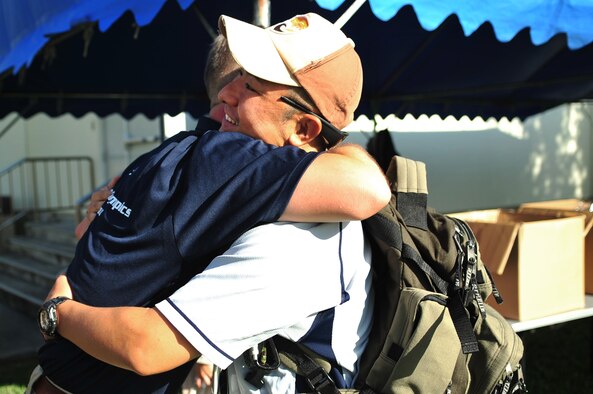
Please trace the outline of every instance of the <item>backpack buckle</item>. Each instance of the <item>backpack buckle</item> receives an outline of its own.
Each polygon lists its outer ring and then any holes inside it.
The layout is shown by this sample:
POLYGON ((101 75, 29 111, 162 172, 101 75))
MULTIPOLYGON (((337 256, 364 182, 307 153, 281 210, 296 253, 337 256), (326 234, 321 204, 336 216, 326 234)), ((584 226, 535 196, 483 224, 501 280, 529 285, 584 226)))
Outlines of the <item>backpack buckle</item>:
POLYGON ((335 394, 339 393, 333 381, 323 368, 317 367, 312 371, 304 376, 305 379, 314 393, 325 394, 335 394))
POLYGON ((278 352, 273 340, 268 339, 253 347, 244 353, 244 359, 246 364, 249 369, 244 379, 259 390, 264 384, 263 377, 270 372, 277 369, 279 367, 280 363, 278 352))

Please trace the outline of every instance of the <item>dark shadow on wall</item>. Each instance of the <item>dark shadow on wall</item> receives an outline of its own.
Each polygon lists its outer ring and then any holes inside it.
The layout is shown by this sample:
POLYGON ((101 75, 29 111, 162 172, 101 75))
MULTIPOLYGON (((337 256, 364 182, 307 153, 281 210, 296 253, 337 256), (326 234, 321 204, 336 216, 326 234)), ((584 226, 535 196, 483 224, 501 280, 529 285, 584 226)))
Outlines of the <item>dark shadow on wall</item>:
POLYGON ((384 172, 386 172, 391 162, 392 157, 400 154, 397 150, 394 142, 389 131, 383 130, 373 134, 366 144, 366 148, 369 153, 377 162, 384 172))

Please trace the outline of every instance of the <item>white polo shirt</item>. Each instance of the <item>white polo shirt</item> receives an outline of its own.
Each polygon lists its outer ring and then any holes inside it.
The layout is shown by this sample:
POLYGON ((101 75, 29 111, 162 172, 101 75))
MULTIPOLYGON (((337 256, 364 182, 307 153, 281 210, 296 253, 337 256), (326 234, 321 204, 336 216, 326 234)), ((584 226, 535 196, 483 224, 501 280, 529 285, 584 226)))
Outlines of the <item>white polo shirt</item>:
POLYGON ((313 224, 284 222, 259 226, 245 233, 222 255, 214 259, 204 272, 196 276, 169 298, 156 305, 159 310, 196 349, 216 365, 229 371, 229 392, 294 392, 294 376, 290 372, 281 370, 266 378, 266 386, 258 391, 242 379, 245 372, 242 355, 244 351, 277 334, 306 344, 323 353, 330 353, 340 367, 345 384, 350 385, 356 371, 358 360, 366 344, 371 325, 372 311, 370 248, 364 239, 360 222, 313 224))

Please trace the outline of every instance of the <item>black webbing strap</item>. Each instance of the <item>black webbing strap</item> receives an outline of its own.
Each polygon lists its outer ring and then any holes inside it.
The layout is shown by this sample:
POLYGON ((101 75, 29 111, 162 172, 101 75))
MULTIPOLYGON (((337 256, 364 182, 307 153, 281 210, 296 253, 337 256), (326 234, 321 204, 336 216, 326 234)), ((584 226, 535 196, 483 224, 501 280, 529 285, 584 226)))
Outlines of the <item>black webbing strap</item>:
POLYGON ((402 244, 402 259, 412 262, 428 276, 441 294, 448 295, 450 283, 446 280, 441 277, 430 265, 424 261, 419 253, 412 247, 406 244, 402 244))
POLYGON ((407 226, 414 227, 425 230, 428 230, 427 219, 427 201, 428 197, 427 194, 422 193, 404 192, 397 192, 397 209, 400 213, 406 225, 407 226))
POLYGON ((477 338, 476 337, 471 322, 463 305, 458 292, 448 295, 447 307, 449 310, 452 320, 461 344, 462 352, 465 354, 478 352, 479 351, 477 338))
POLYGON ((371 239, 375 239, 385 244, 398 250, 401 250, 402 238, 401 230, 399 225, 393 221, 394 213, 390 211, 390 207, 386 206, 379 212, 362 222, 365 233, 371 237, 371 239))
POLYGON ((280 355, 288 358, 297 368, 293 368, 289 365, 284 364, 291 369, 297 374, 305 379, 313 393, 324 394, 339 394, 339 391, 336 387, 334 382, 323 368, 315 361, 310 357, 295 343, 283 337, 275 336, 274 341, 280 355))
POLYGON ((460 297, 459 292, 449 292, 450 283, 440 277, 429 264, 427 264, 415 250, 408 245, 404 244, 402 248, 402 257, 415 263, 426 275, 430 277, 433 283, 442 294, 448 295, 447 307, 449 311, 461 344, 462 350, 464 354, 473 353, 478 351, 478 342, 476 337, 469 317, 460 297))
POLYGON ((427 211, 428 193, 425 163, 397 156, 393 160, 393 167, 390 168, 387 175, 396 188, 391 191, 396 193, 396 207, 403 219, 406 226, 416 227, 424 230, 428 230, 427 223, 427 211))
POLYGON ((492 285, 492 293, 498 305, 503 303, 503 299, 495 283, 491 273, 484 265, 484 268, 489 278, 492 285))

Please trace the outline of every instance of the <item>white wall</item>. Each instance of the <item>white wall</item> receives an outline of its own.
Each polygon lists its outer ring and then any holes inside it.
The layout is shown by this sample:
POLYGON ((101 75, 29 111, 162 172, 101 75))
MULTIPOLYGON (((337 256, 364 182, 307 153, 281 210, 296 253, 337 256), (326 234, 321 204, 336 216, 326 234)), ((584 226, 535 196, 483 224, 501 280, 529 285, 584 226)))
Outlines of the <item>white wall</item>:
POLYGON ((119 115, 111 115, 103 119, 104 135, 104 150, 102 160, 98 162, 103 166, 99 184, 121 173, 129 163, 142 154, 158 146, 159 142, 161 125, 159 119, 149 119, 142 115, 138 115, 130 120, 127 120, 119 115))
POLYGON ((0 120, 0 132, 6 130, 4 134, 0 137, 0 170, 1 170, 21 159, 26 156, 26 146, 25 121, 19 118, 11 127, 10 124, 19 116, 15 113, 11 113, 4 118, 0 120))
MULTIPOLYGON (((378 123, 360 118, 350 129, 351 135, 348 140, 365 146, 374 129, 379 130, 389 127, 394 142, 402 155, 426 163, 429 181, 429 204, 443 212, 449 212, 498 207, 513 207, 523 202, 562 198, 586 198, 593 195, 592 159, 593 105, 573 104, 561 106, 521 122, 517 120, 497 122, 493 120, 436 120, 423 117, 411 121, 407 119, 389 121, 378 118, 378 123), (361 133, 353 130, 367 130, 361 133)), ((158 145, 154 140, 159 137, 161 125, 158 119, 151 120, 139 115, 129 122, 117 114, 102 119, 91 113, 79 119, 67 115, 54 119, 41 114, 26 121, 20 120, 0 140, 0 169, 24 157, 75 155, 88 155, 95 161, 96 184, 101 184, 122 171, 134 158, 158 145), (141 144, 125 142, 146 140, 141 144)), ((0 127, 11 121, 14 114, 0 120, 0 127)), ((187 127, 192 128, 195 121, 188 119, 187 127)))
MULTIPOLYGON (((517 120, 504 123, 478 121, 470 122, 458 122, 460 129, 445 131, 430 130, 429 122, 395 122, 396 131, 392 131, 392 139, 401 155, 425 162, 427 166, 430 205, 443 212, 449 212, 500 207, 512 207, 524 202, 563 198, 587 198, 593 194, 591 172, 592 161, 591 153, 593 124, 592 119, 593 105, 573 104, 561 106, 521 122, 517 120), (423 123, 422 131, 416 130, 417 123, 423 123), (465 131, 460 131, 462 125, 465 131)), ((370 133, 351 133, 352 141, 365 145, 370 133)), ((445 122, 432 122, 441 128, 445 122)))
POLYGON ((78 119, 70 115, 66 115, 56 118, 52 118, 44 114, 38 114, 30 118, 26 123, 27 149, 27 157, 52 157, 75 156, 90 156, 96 163, 100 158, 100 145, 102 129, 102 120, 93 114, 88 114, 78 119))
MULTIPOLYGON (((21 159, 26 156, 26 143, 25 122, 14 113, 7 115, 4 119, 0 119, 0 133, 4 133, 0 138, 0 172, 21 159)), ((16 179, 13 175, 7 175, 0 178, 0 197, 5 197, 14 194, 23 194, 19 191, 20 185, 20 180, 16 179)), ((12 206, 16 207, 13 201, 12 206)))
MULTIPOLYGON (((21 177, 12 175, 0 179, 0 195, 13 194, 13 206, 18 207, 27 205, 54 206, 65 198, 69 201, 74 201, 123 171, 126 165, 141 154, 157 146, 160 140, 160 123, 158 119, 150 120, 143 116, 138 116, 129 121, 118 115, 113 115, 103 119, 91 113, 79 118, 68 115, 52 118, 44 114, 38 114, 26 120, 20 119, 10 127, 0 140, 0 171, 23 158, 56 157, 89 157, 92 161, 94 169, 94 183, 91 183, 86 172, 87 167, 70 166, 64 163, 45 166, 41 164, 33 166, 38 185, 37 196, 33 195, 31 189, 20 181, 21 177), (56 179, 59 171, 72 175, 68 181, 56 179)), ((11 114, 0 120, 0 130, 4 129, 17 115, 11 114)))

